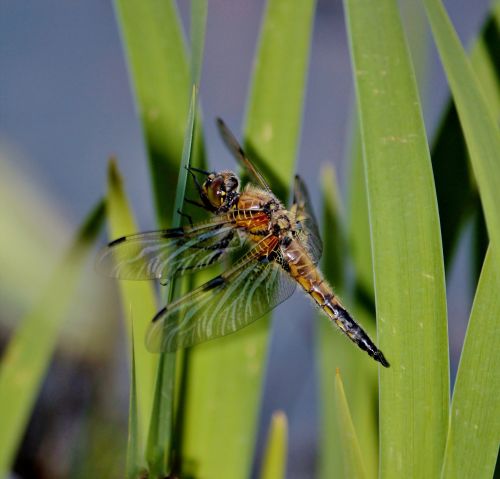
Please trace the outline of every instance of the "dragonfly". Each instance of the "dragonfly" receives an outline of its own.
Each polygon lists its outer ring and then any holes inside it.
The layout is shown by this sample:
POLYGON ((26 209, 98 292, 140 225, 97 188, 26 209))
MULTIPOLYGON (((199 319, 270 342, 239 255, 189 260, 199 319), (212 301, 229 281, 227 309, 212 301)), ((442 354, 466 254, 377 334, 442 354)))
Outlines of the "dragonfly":
POLYGON ((199 201, 186 199, 187 202, 203 208, 212 214, 208 220, 175 228, 134 234, 116 239, 101 251, 97 261, 97 269, 108 276, 124 280, 160 280, 162 284, 176 277, 196 272, 237 257, 224 272, 163 307, 152 320, 146 336, 146 347, 153 352, 171 352, 236 332, 263 316, 292 295, 297 286, 301 287, 317 306, 352 342, 385 367, 389 367, 389 362, 363 329, 350 315, 320 271, 318 265, 322 252, 322 243, 306 186, 298 175, 294 182, 293 203, 288 210, 273 193, 266 179, 249 159, 232 133, 221 119, 217 119, 218 128, 224 142, 239 164, 245 168, 251 180, 242 189, 240 178, 232 171, 209 172, 193 167, 187 167, 198 190, 199 201), (199 173, 205 177, 202 182, 198 178, 199 173))

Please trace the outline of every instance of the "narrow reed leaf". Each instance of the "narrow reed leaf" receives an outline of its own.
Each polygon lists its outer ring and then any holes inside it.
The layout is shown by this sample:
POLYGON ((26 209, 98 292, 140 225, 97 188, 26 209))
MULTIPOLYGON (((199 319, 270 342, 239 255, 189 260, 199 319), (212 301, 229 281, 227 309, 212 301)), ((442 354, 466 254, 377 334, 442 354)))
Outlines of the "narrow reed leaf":
POLYGON ((439 208, 444 260, 447 269, 451 263, 460 234, 461 229, 465 223, 467 216, 473 210, 476 198, 475 189, 470 173, 466 148, 455 106, 451 103, 446 109, 432 147, 432 162, 436 187, 436 191, 439 208))
POLYGON ((63 324, 70 314, 70 307, 82 268, 92 246, 102 226, 105 215, 104 202, 100 201, 85 221, 52 277, 36 306, 24 318, 8 344, 0 364, 0 477, 7 477, 18 446, 23 434, 54 349, 63 324))
POLYGON ((127 479, 137 479, 144 470, 143 450, 142 439, 140 436, 137 399, 137 384, 135 362, 133 323, 132 322, 131 339, 131 371, 130 394, 127 450, 126 471, 127 479))
POLYGON ((195 123, 198 87, 193 83, 188 115, 182 154, 179 170, 178 179, 176 190, 174 206, 172 214, 172 227, 179 227, 181 223, 181 216, 179 213, 182 209, 184 201, 186 190, 188 171, 193 150, 194 137, 195 133, 195 123))
POLYGON ((288 421, 285 413, 281 411, 276 411, 272 416, 268 434, 266 447, 260 477, 260 479, 284 479, 286 474, 288 435, 288 421))
MULTIPOLYGON (((157 357, 146 350, 144 340, 149 323, 156 313, 156 303, 153 282, 135 281, 120 281, 118 285, 121 294, 122 306, 129 335, 131 335, 133 320, 135 367, 137 386, 137 396, 139 424, 139 437, 146 438, 149 425, 149 421, 153 399, 153 393, 154 379, 157 366, 157 357)), ((111 160, 109 164, 108 177, 107 211, 109 226, 109 236, 111 240, 138 232, 124 189, 122 179, 115 161, 111 160)))
POLYGON ((342 450, 344 457, 344 473, 346 478, 357 478, 362 479, 368 477, 366 473, 366 469, 364 464, 360 446, 349 408, 349 404, 347 399, 345 393, 339 368, 337 369, 335 377, 336 412, 337 420, 339 424, 342 442, 342 450))
POLYGON ((149 431, 145 454, 148 467, 148 476, 152 479, 160 479, 167 476, 170 469, 170 448, 172 439, 173 423, 173 411, 176 357, 176 353, 162 353, 159 358, 158 363, 149 431))
POLYGON ((262 170, 275 192, 283 201, 287 201, 287 193, 292 181, 300 132, 304 95, 308 66, 315 0, 302 0, 298 2, 285 2, 278 0, 268 0, 260 37, 257 57, 254 66, 253 79, 247 109, 245 133, 245 147, 248 154, 262 170))
MULTIPOLYGON (((345 372, 347 393, 351 400, 351 409, 356 427, 360 433, 360 442, 368 472, 372 472, 371 477, 376 474, 378 449, 376 423, 376 370, 370 360, 366 357, 336 329, 324 315, 320 314, 316 322, 318 346, 318 357, 321 405, 319 471, 319 476, 325 479, 333 477, 347 478, 344 462, 347 452, 345 448, 350 446, 343 441, 336 416, 339 406, 335 391, 336 370, 339 368, 345 372)), ((321 266, 326 278, 332 285, 336 294, 341 298, 353 315, 373 337, 373 319, 363 309, 361 305, 349 298, 345 285, 346 280, 345 275, 347 246, 340 202, 340 194, 334 170, 330 165, 322 168, 323 219, 322 224, 323 254, 321 266)))
POLYGON ((500 134, 496 117, 488 103, 479 81, 442 4, 439 0, 423 0, 435 42, 446 74, 463 132, 478 188, 489 234, 492 253, 496 258, 497 263, 500 263, 500 162, 498 161, 500 148, 500 134))
POLYGON ((500 90, 498 87, 500 79, 500 54, 499 50, 500 40, 500 1, 494 0, 491 5, 491 10, 482 29, 481 34, 472 51, 470 56, 470 60, 488 104, 494 116, 496 116, 500 110, 500 90))
POLYGON ((208 0, 191 0, 191 80, 194 85, 199 85, 201 76, 203 61, 204 44, 206 27, 206 23, 208 7, 208 0))
MULTIPOLYGON (((150 424, 146 454, 150 476, 161 478, 166 476, 171 469, 171 456, 174 411, 176 372, 176 353, 161 353, 159 361, 159 366, 157 372, 153 406, 150 424)), ((195 130, 195 115, 197 103, 197 87, 193 85, 192 93, 181 161, 173 213, 172 227, 180 227, 181 219, 179 212, 184 202, 188 169, 190 161, 195 130)), ((171 300, 176 290, 176 281, 171 281, 168 287, 167 301, 171 300)))
MULTIPOLYGON (((432 159, 440 217, 445 265, 449 265, 462 228, 468 215, 478 208, 477 187, 474 179, 471 174, 467 149, 455 105, 450 101, 446 108, 432 146, 432 159)), ((500 2, 496 2, 493 12, 489 15, 473 48, 470 55, 470 61, 479 81, 493 115, 497 118, 500 113, 500 90, 498 86, 500 82, 500 57, 494 53, 500 44, 500 32, 495 15, 499 16, 500 2)), ((483 256, 480 261, 482 266, 483 256)))
MULTIPOLYGON (((190 69, 180 21, 175 2, 171 0, 160 1, 152 0, 131 1, 127 0, 115 0, 114 3, 121 31, 138 110, 142 125, 148 152, 158 221, 161 227, 167 226, 171 216, 171 209, 175 196, 175 187, 188 113, 191 92, 190 69)), ((197 71, 202 69, 199 56, 195 61, 197 71)), ((200 145, 196 150, 202 156, 203 151, 200 145)), ((195 55, 202 55, 202 49, 197 49, 195 55)))
MULTIPOLYGON (((189 373, 186 384, 187 398, 182 450, 184 474, 199 477, 233 478, 246 476, 250 473, 264 368, 264 360, 267 347, 268 320, 261 319, 242 331, 229 336, 197 346, 189 352, 189 373)), ((314 2, 310 0, 293 3, 270 0, 264 17, 259 48, 256 59, 251 98, 248 105, 246 151, 267 177, 273 189, 285 200, 292 179, 298 141, 312 24, 314 2), (293 47, 294 55, 290 57, 289 52, 293 47)))
POLYGON ((450 421, 442 475, 442 479, 459 479, 464 478, 487 479, 492 478, 497 458, 500 436, 500 376, 497 372, 500 361, 500 305, 500 269, 490 249, 487 253, 478 285, 470 318, 453 393, 450 421))
POLYGON ((448 354, 444 273, 438 215, 431 165, 416 84, 395 0, 345 0, 347 24, 355 79, 366 175, 376 298, 378 343, 391 365, 389 369, 379 371, 380 397, 380 473, 382 477, 438 477, 446 439, 449 393, 448 354))

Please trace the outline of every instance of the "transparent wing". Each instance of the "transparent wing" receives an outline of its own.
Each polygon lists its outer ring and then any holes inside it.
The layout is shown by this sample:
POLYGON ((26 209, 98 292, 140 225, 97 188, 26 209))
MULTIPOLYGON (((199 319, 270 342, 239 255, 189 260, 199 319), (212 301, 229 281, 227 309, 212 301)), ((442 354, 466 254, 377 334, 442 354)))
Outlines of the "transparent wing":
POLYGON ((239 143, 222 119, 217 118, 217 124, 220 134, 226 145, 235 158, 253 177, 259 185, 267 191, 271 191, 270 187, 264 177, 247 157, 239 143))
POLYGON ((167 280, 174 276, 195 271, 207 267, 220 261, 230 252, 242 247, 244 242, 239 233, 233 225, 216 217, 211 221, 190 227, 184 227, 143 233, 122 237, 112 242, 100 252, 96 264, 97 270, 105 275, 121 279, 136 280, 154 279, 167 280))
POLYGON ((276 261, 258 260, 252 252, 257 248, 255 247, 229 270, 168 305, 158 313, 150 326, 146 340, 147 349, 154 352, 169 351, 192 346, 198 343, 230 334, 248 325, 265 314, 294 293, 295 282, 276 261))
POLYGON ((301 176, 295 175, 294 192, 294 203, 297 209, 296 213, 296 217, 301 226, 301 232, 303 236, 302 240, 305 244, 311 256, 315 263, 319 262, 323 251, 323 247, 317 223, 312 207, 307 189, 305 184, 300 177, 301 176))

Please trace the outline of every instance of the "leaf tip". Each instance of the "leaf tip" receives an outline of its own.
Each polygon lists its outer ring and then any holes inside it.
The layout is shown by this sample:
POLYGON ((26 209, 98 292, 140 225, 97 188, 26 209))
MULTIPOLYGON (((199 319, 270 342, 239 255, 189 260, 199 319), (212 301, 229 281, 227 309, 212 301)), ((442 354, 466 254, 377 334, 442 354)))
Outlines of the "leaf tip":
POLYGON ((108 180, 110 185, 114 187, 115 187, 119 186, 122 182, 122 178, 118 168, 116 156, 113 155, 109 157, 108 164, 108 180))

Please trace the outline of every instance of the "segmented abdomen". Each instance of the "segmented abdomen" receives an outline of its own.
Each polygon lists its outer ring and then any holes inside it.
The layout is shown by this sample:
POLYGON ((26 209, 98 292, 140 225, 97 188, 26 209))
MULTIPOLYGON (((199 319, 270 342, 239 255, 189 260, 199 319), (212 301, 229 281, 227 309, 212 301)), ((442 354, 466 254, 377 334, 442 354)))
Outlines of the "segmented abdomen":
POLYGON ((340 302, 335 296, 331 287, 322 276, 320 272, 313 263, 305 249, 296 241, 292 241, 288 246, 282 250, 285 261, 288 265, 290 275, 296 280, 313 300, 328 316, 340 329, 350 339, 377 361, 386 367, 390 367, 388 363, 383 354, 375 345, 366 333, 354 320, 340 302))

